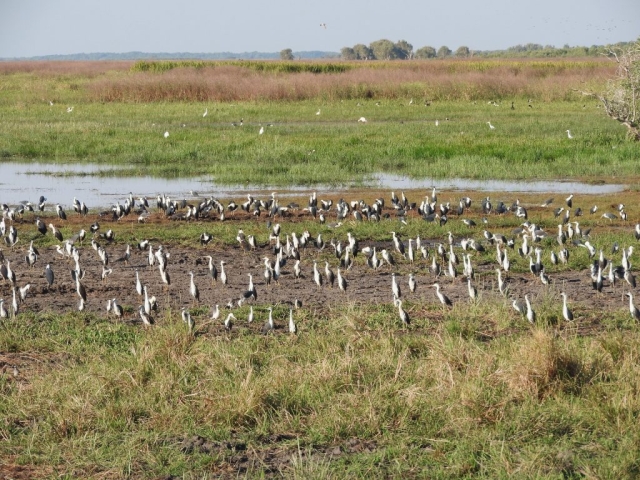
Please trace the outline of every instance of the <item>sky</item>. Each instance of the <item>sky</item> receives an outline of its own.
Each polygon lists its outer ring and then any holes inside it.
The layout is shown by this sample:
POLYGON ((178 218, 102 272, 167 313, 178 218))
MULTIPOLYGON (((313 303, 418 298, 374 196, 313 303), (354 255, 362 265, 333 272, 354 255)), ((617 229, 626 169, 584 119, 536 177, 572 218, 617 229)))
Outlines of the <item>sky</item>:
POLYGON ((518 44, 535 43, 560 47, 566 44, 587 46, 637 40, 640 36, 640 0, 539 0, 532 2, 517 0, 456 0, 452 2, 428 0, 248 0, 240 1, 226 0, 0 0, 0 58, 79 53, 140 51, 147 52, 278 52, 286 47, 296 51, 338 51, 343 47, 385 38, 394 41, 405 39, 417 49, 427 45, 437 48, 444 44, 453 50, 463 45, 473 50, 505 49, 518 44))

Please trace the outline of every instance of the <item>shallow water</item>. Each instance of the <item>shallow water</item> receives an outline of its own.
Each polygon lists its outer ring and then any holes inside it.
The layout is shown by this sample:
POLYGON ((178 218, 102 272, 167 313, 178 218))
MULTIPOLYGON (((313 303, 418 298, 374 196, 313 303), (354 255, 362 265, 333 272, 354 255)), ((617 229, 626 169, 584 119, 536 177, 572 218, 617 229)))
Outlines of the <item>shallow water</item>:
MULTIPOLYGON (((240 198, 251 192, 257 195, 267 194, 274 190, 294 196, 305 196, 314 190, 320 194, 337 194, 350 191, 349 185, 339 186, 318 185, 314 187, 277 187, 246 185, 238 186, 218 185, 210 178, 199 178, 189 179, 181 178, 167 179, 147 176, 143 177, 128 177, 116 176, 100 176, 101 167, 96 165, 27 163, 0 162, 0 202, 12 205, 28 201, 35 204, 43 194, 50 203, 59 203, 65 207, 70 207, 74 196, 85 202, 89 208, 107 207, 123 200, 132 192, 136 198, 142 196, 153 198, 161 192, 175 199, 210 196, 221 198, 240 198)), ((423 189, 429 192, 434 186, 440 190, 452 190, 502 192, 550 192, 593 194, 615 193, 624 189, 623 185, 608 184, 604 185, 592 185, 576 182, 542 181, 521 182, 493 180, 485 181, 462 179, 413 179, 396 175, 378 174, 354 188, 370 187, 388 190, 402 190, 423 189)))

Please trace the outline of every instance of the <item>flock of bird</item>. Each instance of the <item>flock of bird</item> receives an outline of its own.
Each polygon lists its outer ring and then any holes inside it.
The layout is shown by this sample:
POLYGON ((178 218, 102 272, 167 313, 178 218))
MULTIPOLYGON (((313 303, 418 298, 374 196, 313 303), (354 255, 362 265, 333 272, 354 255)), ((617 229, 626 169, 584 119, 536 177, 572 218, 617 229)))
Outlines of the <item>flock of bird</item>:
MULTIPOLYGON (((267 218, 267 233, 261 221, 252 233, 237 230, 237 247, 220 251, 211 248, 214 236, 204 231, 197 240, 201 246, 177 258, 168 251, 173 248, 148 239, 137 239, 134 245, 117 242, 113 228, 105 228, 106 224, 148 222, 154 211, 147 199, 130 196, 110 209, 95 214, 96 221, 90 224, 88 207, 74 197, 72 213, 88 225, 65 240, 61 229, 69 220, 63 206, 55 204, 55 214, 45 214, 49 204, 43 196, 35 205, 27 202, 11 208, 4 203, 0 231, 8 250, 0 252, 1 295, 8 295, 8 299, 0 298, 0 318, 14 318, 35 298, 39 299, 33 310, 45 308, 49 301, 76 298, 78 310, 83 311, 91 301, 93 311, 106 304, 106 313, 118 319, 136 320, 149 327, 162 309, 178 306, 189 332, 195 332, 197 315, 192 308, 202 307, 201 288, 206 288, 214 299, 210 323, 219 322, 228 331, 238 322, 242 305, 250 307, 245 322, 250 325, 259 314, 269 312, 261 331, 266 334, 277 328, 273 308, 282 302, 289 305, 288 332, 297 333, 294 315, 307 282, 307 299, 319 304, 346 299, 355 301, 367 294, 379 301, 392 303, 403 326, 411 325, 410 314, 402 305, 407 296, 417 301, 421 283, 428 283, 433 290, 433 299, 445 310, 457 303, 482 301, 484 294, 507 298, 516 312, 535 325, 537 317, 530 292, 519 298, 522 285, 511 283, 513 263, 528 264, 531 280, 519 283, 539 282, 539 289, 561 284, 545 265, 546 259, 553 265, 568 264, 570 256, 583 249, 590 259, 591 288, 597 296, 614 293, 616 283, 623 283, 631 316, 640 321, 640 314, 633 300, 636 283, 631 264, 634 246, 607 245, 613 258, 606 258, 604 245, 595 248, 590 229, 581 228, 579 220, 586 213, 574 204, 573 194, 564 199, 563 205, 552 210, 553 198, 536 207, 536 213, 549 211, 544 221, 557 223, 557 234, 529 220, 529 207, 517 201, 510 205, 485 198, 474 208, 472 199, 466 196, 453 205, 449 202, 438 203, 436 188, 418 204, 392 192, 390 205, 381 197, 370 204, 363 201, 325 200, 313 193, 304 207, 294 203, 281 205, 275 192, 265 200, 248 195, 246 201, 223 203, 213 198, 176 201, 159 194, 154 205, 158 216, 173 221, 226 221, 240 215, 243 219, 267 218), (461 222, 470 234, 455 238, 451 232, 441 241, 417 237, 404 239, 399 231, 410 222, 423 222, 425 232, 429 223, 461 222), (389 221, 391 240, 378 242, 357 239, 349 229, 350 223, 389 221), (521 224, 508 235, 489 232, 490 219, 497 215, 514 215, 521 224), (322 225, 318 233, 295 232, 296 221, 287 235, 281 227, 289 218, 312 218, 322 225), (49 234, 60 243, 40 253, 34 243, 49 234), (178 271, 179 281, 173 283, 171 274, 183 265, 193 265, 187 277, 178 271), (486 228, 481 232, 472 217, 475 213, 486 228), (264 296, 271 301, 266 309, 256 302, 264 296), (487 259, 490 249, 495 249, 495 267, 487 259), (109 287, 112 275, 122 279, 117 286, 109 287), (462 283, 466 288, 466 300, 459 292, 462 283), (322 237, 328 231, 334 236, 328 242, 322 237), (408 272, 407 279, 402 281, 402 272, 408 272)), ((566 322, 575 321, 568 294, 563 289, 561 311, 566 322)), ((625 206, 619 203, 615 213, 605 212, 600 218, 627 221, 625 206)), ((640 240, 640 223, 633 230, 636 240, 640 240)), ((587 215, 597 216, 598 206, 592 206, 587 215)))

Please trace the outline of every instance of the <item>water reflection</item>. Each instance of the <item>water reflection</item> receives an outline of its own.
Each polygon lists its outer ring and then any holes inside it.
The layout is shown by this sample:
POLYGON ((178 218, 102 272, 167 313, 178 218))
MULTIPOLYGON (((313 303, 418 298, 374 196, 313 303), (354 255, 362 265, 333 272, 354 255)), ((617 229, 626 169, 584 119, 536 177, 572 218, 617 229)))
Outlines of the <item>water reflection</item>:
MULTIPOLYGON (((117 176, 117 170, 94 165, 28 163, 0 162, 0 201, 9 204, 30 201, 35 204, 40 195, 44 195, 50 203, 59 203, 66 207, 70 207, 74 196, 83 201, 91 208, 106 207, 124 199, 131 192, 137 197, 141 196, 154 197, 159 193, 164 193, 175 199, 209 196, 221 198, 239 198, 247 194, 266 195, 275 190, 293 195, 307 196, 312 190, 327 196, 349 191, 350 185, 339 187, 323 185, 312 187, 278 187, 245 185, 241 186, 218 185, 210 178, 181 178, 167 179, 147 176, 143 177, 127 177, 117 176), (97 174, 108 172, 109 176, 97 174)), ((463 179, 416 179, 386 174, 377 174, 355 188, 370 187, 391 190, 430 189, 434 186, 441 190, 454 190, 500 192, 578 192, 584 194, 601 194, 618 192, 624 190, 624 185, 592 185, 576 182, 538 181, 521 182, 492 180, 482 181, 463 179)))

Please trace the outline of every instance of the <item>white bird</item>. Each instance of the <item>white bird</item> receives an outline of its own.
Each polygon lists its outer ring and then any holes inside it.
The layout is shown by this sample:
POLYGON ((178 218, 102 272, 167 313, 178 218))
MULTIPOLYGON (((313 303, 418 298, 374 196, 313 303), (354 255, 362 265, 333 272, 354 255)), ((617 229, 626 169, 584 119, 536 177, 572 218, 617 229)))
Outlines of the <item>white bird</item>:
POLYGON ((571 130, 566 130, 567 135, 569 139, 573 139, 574 138, 570 131, 571 130))
POLYGON ((321 114, 321 110, 319 108, 316 113, 317 117, 318 116, 321 114))
POLYGON ((217 320, 219 318, 220 314, 219 305, 217 304, 216 303, 215 308, 212 313, 211 319, 213 320, 217 320))
POLYGON ((229 313, 224 322, 224 326, 227 331, 230 331, 233 325, 233 320, 236 320, 236 318, 233 313, 229 313))
POLYGON ((259 131, 259 135, 262 135, 264 132, 264 127, 261 127, 259 131))
POLYGON ((439 122, 436 118, 435 123, 436 128, 438 125, 439 127, 439 122))
POLYGON ((203 118, 207 116, 208 112, 208 108, 206 108, 205 111, 202 116, 203 116, 203 118))
POLYGON ((74 107, 73 106, 69 106, 71 107, 68 107, 66 111, 68 112, 66 113, 71 113, 73 111, 74 107))
POLYGON ((563 298, 563 316, 566 321, 573 321, 573 314, 567 305, 567 296, 565 292, 561 292, 560 294, 563 298))
POLYGON ((168 138, 169 136, 169 132, 167 131, 165 131, 164 136, 164 138, 168 138))
POLYGON ((531 324, 535 324, 536 319, 536 315, 534 310, 533 310, 527 294, 526 296, 525 294, 526 309, 527 309, 526 313, 526 317, 527 319, 531 324))
POLYGON ((490 120, 489 122, 486 123, 488 124, 490 129, 493 130, 496 128, 491 124, 490 120))
POLYGON ((359 123, 367 123, 367 121, 365 117, 360 117, 358 120, 359 123))
POLYGON ((290 309, 289 322, 289 332, 293 334, 296 334, 297 332, 297 327, 293 319, 293 309, 290 309))

